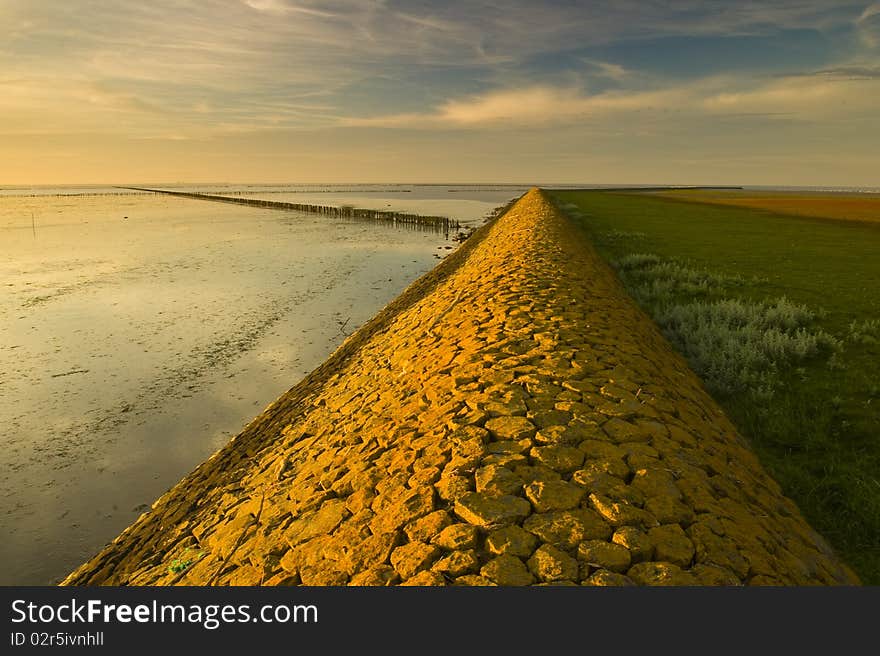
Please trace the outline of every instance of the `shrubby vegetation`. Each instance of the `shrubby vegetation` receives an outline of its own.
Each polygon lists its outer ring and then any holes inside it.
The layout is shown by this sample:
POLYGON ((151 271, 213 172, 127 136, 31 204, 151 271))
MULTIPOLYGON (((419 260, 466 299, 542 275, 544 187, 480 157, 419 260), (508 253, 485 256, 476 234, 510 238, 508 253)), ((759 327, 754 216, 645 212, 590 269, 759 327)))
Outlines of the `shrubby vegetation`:
POLYGON ((737 285, 743 282, 742 278, 698 270, 676 260, 670 259, 662 259, 655 254, 633 253, 625 256, 616 261, 615 266, 631 294, 640 304, 663 305, 682 295, 688 297, 703 296, 720 289, 722 285, 737 285))
POLYGON ((609 242, 613 242, 626 240, 643 239, 647 238, 647 234, 643 232, 633 231, 628 231, 615 230, 602 233, 602 240, 609 242))
POLYGON ((599 253, 612 263, 632 296, 655 320, 674 346, 685 356, 784 490, 867 583, 880 584, 880 399, 880 297, 875 292, 880 269, 880 225, 804 219, 745 209, 666 200, 642 194, 555 191, 571 217, 586 230, 599 253))
POLYGON ((771 397, 779 383, 779 371, 796 365, 809 358, 823 354, 832 355, 841 343, 825 331, 810 326, 817 315, 805 306, 796 304, 783 297, 773 302, 756 302, 721 297, 711 300, 707 297, 722 295, 725 289, 743 284, 745 279, 696 269, 676 260, 662 258, 655 254, 631 253, 613 263, 630 294, 650 312, 667 337, 686 358, 711 391, 729 394, 746 392, 763 400, 771 397))
POLYGON ((814 316, 803 306, 796 306, 783 298, 771 304, 726 300, 670 305, 659 310, 654 318, 667 336, 689 361, 711 390, 727 394, 745 391, 762 398, 771 397, 777 385, 779 369, 792 367, 809 358, 825 353, 833 354, 841 343, 823 330, 808 328, 814 316))
POLYGON ((849 326, 849 340, 857 344, 874 345, 880 342, 880 320, 866 320, 861 322, 855 321, 851 322, 849 326))

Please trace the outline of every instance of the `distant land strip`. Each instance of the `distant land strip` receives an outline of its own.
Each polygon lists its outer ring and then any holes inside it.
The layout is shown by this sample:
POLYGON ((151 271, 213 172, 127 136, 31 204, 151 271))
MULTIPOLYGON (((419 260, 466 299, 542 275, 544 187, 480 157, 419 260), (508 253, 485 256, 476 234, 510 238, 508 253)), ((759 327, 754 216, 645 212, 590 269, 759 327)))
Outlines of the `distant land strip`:
POLYGON ((10 194, 6 197, 52 198, 66 198, 81 197, 104 196, 131 196, 148 195, 149 191, 140 192, 135 194, 128 191, 109 192, 105 191, 89 191, 87 192, 65 193, 22 193, 10 194))
POLYGON ((379 189, 327 188, 292 189, 288 188, 280 189, 268 189, 253 188, 242 190, 216 192, 217 194, 233 196, 256 192, 267 194, 290 193, 290 194, 307 193, 406 193, 411 193, 412 189, 389 189, 383 188, 379 189))
POLYGON ((666 185, 664 186, 643 186, 621 187, 603 187, 573 188, 565 187, 563 191, 589 192, 620 192, 641 191, 650 192, 663 191, 686 190, 724 191, 735 190, 744 190, 743 186, 700 186, 678 185, 666 185))
POLYGON ((159 193, 189 198, 239 204, 271 209, 299 211, 326 215, 335 217, 361 219, 377 221, 385 221, 397 224, 429 227, 446 232, 460 229, 460 222, 441 216, 427 216, 410 213, 392 211, 357 208, 344 205, 338 206, 282 202, 229 196, 136 187, 121 187, 135 191, 159 193))

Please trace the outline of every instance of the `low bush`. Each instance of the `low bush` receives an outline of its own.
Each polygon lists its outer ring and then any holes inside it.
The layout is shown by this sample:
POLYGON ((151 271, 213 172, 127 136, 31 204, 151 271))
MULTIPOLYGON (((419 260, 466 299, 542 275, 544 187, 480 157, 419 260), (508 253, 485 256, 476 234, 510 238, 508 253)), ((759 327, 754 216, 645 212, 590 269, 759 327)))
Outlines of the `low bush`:
POLYGON ((711 390, 727 394, 747 391, 761 398, 771 397, 778 383, 778 373, 823 353, 831 353, 840 348, 840 342, 823 330, 808 328, 814 315, 806 308, 782 298, 772 303, 756 303, 729 299, 707 302, 698 301, 656 308, 654 318, 667 337, 682 353, 711 390))
POLYGON ((857 344, 867 344, 872 345, 880 342, 880 320, 867 320, 863 321, 854 321, 850 323, 849 330, 848 339, 857 344))
POLYGON ((779 383, 779 372, 823 353, 833 353, 842 346, 837 339, 822 330, 809 328, 817 314, 782 297, 772 302, 743 301, 726 297, 712 299, 712 295, 722 295, 745 282, 743 278, 696 269, 683 262, 649 253, 631 253, 616 260, 613 264, 631 295, 650 312, 667 337, 686 358, 711 391, 729 394, 745 392, 762 399, 771 398, 779 383))

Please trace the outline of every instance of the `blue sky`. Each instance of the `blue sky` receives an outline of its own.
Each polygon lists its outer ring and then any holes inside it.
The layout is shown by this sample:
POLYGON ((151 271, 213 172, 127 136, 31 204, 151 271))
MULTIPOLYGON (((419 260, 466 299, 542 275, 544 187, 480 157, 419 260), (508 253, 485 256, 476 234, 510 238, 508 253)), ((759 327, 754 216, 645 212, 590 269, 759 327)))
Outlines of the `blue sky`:
POLYGON ((618 1, 614 2, 287 0, 154 0, 149 3, 99 0, 0 0, 0 184, 160 181, 383 182, 563 182, 612 183, 880 185, 880 3, 797 0, 769 2, 618 1))

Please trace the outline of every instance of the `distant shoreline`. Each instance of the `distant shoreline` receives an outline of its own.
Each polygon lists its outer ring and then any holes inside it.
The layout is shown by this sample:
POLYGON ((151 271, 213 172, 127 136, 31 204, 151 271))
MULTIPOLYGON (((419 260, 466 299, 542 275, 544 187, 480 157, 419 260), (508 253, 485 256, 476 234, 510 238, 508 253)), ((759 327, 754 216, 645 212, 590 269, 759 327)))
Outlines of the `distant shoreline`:
MULTIPOLYGON (((526 190, 535 185, 510 183, 399 183, 370 184, 366 183, 313 184, 255 183, 246 184, 208 183, 136 184, 125 185, 109 184, 45 184, 0 186, 0 196, 44 196, 50 191, 57 195, 75 195, 134 194, 120 190, 135 187, 162 188, 172 190, 203 191, 216 194, 277 193, 313 193, 392 194, 411 193, 416 188, 448 187, 448 193, 526 190)), ((639 191, 684 189, 689 190, 739 190, 759 192, 796 192, 830 194, 880 195, 880 186, 796 185, 762 185, 750 184, 728 185, 646 184, 627 184, 558 183, 536 185, 549 190, 594 191, 639 191)))

